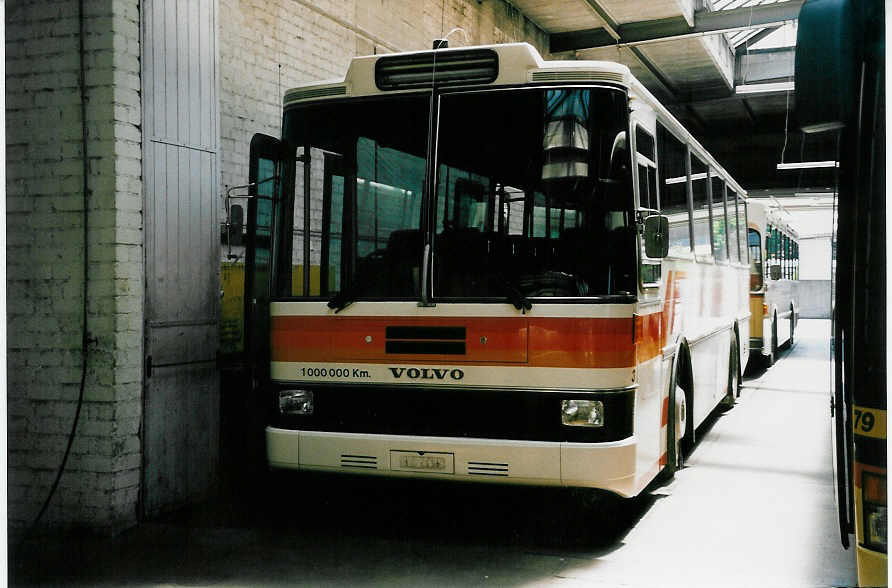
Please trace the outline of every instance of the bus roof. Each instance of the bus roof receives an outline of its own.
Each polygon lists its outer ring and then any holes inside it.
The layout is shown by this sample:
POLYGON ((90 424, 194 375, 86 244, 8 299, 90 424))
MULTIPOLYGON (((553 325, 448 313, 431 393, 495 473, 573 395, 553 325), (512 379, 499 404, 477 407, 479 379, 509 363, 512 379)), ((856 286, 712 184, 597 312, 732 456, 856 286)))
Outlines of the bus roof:
POLYGON ((474 88, 543 83, 606 83, 627 89, 631 97, 643 103, 655 112, 657 119, 712 167, 717 169, 739 196, 746 197, 746 192, 676 118, 631 73, 627 66, 615 62, 586 60, 543 60, 536 48, 527 43, 502 44, 453 48, 353 57, 344 77, 300 85, 287 91, 284 98, 285 109, 300 102, 337 98, 370 96, 422 91, 431 87, 430 78, 435 70, 449 76, 444 82, 438 77, 438 86, 474 88))
MULTIPOLYGON (((503 44, 363 56, 353 58, 344 77, 300 85, 288 91, 285 96, 285 106, 304 100, 341 96, 346 97, 368 96, 396 92, 416 91, 431 86, 406 85, 402 88, 397 81, 395 89, 381 90, 376 83, 376 67, 379 62, 383 64, 393 63, 395 68, 400 68, 409 76, 432 71, 437 62, 458 64, 457 75, 461 74, 459 60, 474 54, 494 54, 497 58, 495 77, 482 85, 493 86, 521 84, 532 82, 589 81, 594 83, 607 82, 629 87, 632 77, 628 67, 618 63, 603 61, 545 61, 534 47, 527 43, 503 44)), ((470 76, 479 65, 470 63, 467 70, 470 76)), ((476 86, 482 84, 470 78, 468 85, 476 86)))

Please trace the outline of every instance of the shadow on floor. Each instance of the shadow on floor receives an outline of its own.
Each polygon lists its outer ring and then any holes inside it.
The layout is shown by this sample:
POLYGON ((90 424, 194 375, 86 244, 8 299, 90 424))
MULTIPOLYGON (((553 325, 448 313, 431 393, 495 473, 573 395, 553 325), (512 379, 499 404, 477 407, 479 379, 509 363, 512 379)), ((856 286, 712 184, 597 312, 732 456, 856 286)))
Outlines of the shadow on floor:
MULTIPOLYGON (((318 475, 279 472, 233 485, 213 500, 144 523, 112 539, 78 533, 33 539, 11 559, 11 585, 106 585, 171 583, 193 585, 240 582, 248 568, 262 567, 274 553, 319 553, 322 543, 326 552, 365 558, 400 559, 393 551, 475 550, 551 554, 581 554, 596 557, 619 547, 625 536, 657 498, 648 494, 626 501, 586 491, 318 475)), ((295 568, 294 582, 300 582, 305 563, 295 568)), ((337 562, 322 562, 316 565, 337 567, 337 562)))

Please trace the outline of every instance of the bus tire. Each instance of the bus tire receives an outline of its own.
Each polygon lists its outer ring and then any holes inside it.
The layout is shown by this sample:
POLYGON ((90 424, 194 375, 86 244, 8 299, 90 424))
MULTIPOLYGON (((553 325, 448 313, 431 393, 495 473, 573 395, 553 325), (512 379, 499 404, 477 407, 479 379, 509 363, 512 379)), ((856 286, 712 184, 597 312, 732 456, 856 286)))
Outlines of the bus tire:
POLYGON ((683 468, 688 447, 687 440, 692 436, 690 432, 691 412, 688 396, 681 383, 690 381, 686 367, 687 359, 684 352, 680 351, 676 358, 670 385, 669 402, 670 402, 669 419, 667 430, 667 457, 666 472, 670 478, 679 470, 683 468), (685 431, 681 436, 678 431, 685 431))
POLYGON ((720 405, 723 411, 729 410, 735 405, 738 390, 739 380, 737 345, 737 336, 732 330, 729 357, 729 361, 727 387, 726 395, 722 400, 720 405))
POLYGON ((770 350, 768 355, 764 356, 764 360, 767 368, 773 366, 776 361, 778 352, 777 337, 777 327, 776 316, 775 314, 770 325, 771 333, 770 350))
POLYGON ((796 324, 795 315, 795 310, 793 305, 791 305, 790 310, 790 333, 789 337, 788 348, 792 348, 794 344, 794 333, 796 324))
POLYGON ((674 462, 672 465, 672 472, 681 470, 684 466, 685 457, 687 452, 687 448, 686 437, 688 437, 688 404, 685 392, 676 382, 673 398, 675 405, 674 417, 675 421, 674 436, 674 462), (678 431, 684 431, 683 435, 679 438, 678 431))

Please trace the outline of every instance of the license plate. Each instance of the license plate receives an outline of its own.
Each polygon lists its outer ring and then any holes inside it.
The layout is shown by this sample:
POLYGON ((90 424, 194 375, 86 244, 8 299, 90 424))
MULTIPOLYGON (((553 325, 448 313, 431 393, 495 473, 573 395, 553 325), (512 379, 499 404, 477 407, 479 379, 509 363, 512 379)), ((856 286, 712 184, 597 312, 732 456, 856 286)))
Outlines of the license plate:
POLYGON ((454 456, 450 453, 391 451, 391 469, 398 471, 405 471, 439 473, 446 473, 450 474, 454 473, 454 456))

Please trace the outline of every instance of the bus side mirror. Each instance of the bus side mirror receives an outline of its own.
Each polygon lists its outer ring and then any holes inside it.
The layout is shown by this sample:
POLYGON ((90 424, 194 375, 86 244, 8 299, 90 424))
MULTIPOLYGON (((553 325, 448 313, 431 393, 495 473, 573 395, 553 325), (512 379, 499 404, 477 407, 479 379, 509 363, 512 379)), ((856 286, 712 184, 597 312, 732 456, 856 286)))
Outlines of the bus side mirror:
POLYGON ((769 276, 771 280, 780 280, 782 276, 782 269, 780 265, 771 265, 769 271, 769 276))
POLYGON ((235 204, 230 207, 230 215, 228 221, 228 226, 224 226, 224 243, 234 246, 239 246, 243 245, 244 210, 241 205, 235 204))
POLYGON ((667 216, 659 215, 652 215, 645 218, 644 223, 644 229, 645 251, 646 256, 653 259, 660 259, 664 258, 668 255, 669 243, 669 222, 667 216))

